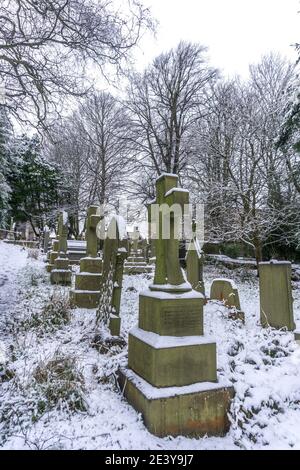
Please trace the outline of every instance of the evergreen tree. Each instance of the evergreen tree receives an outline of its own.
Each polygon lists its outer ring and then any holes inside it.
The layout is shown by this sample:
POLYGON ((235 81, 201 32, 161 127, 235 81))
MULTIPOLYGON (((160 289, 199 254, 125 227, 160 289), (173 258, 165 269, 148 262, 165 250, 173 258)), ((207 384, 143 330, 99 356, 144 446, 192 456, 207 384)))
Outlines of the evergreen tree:
POLYGON ((16 221, 24 222, 29 221, 37 237, 43 228, 44 223, 49 221, 53 217, 56 210, 60 203, 61 195, 60 191, 63 186, 63 183, 58 168, 43 159, 41 153, 40 143, 37 137, 30 138, 23 136, 17 140, 17 151, 18 159, 15 165, 11 170, 8 176, 8 181, 11 187, 11 192, 9 200, 11 208, 11 214, 16 221))

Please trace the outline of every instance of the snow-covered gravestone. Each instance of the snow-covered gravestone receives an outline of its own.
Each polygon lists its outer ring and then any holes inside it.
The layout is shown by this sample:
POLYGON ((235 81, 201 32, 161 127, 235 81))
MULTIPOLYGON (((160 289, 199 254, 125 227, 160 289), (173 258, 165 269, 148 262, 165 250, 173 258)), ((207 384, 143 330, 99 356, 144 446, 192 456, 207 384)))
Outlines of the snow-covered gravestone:
POLYGON ((124 219, 119 216, 113 216, 108 227, 104 244, 103 266, 100 290, 100 295, 99 306, 97 310, 97 322, 106 325, 109 329, 112 336, 119 336, 120 332, 120 306, 122 287, 123 277, 124 261, 127 255, 127 251, 125 247, 127 243, 126 236, 126 225, 124 219))
POLYGON ((260 318, 262 326, 269 326, 280 329, 281 328, 285 328, 290 331, 294 330, 295 326, 293 312, 293 303, 291 283, 291 263, 284 261, 273 261, 259 263, 259 275, 260 297, 260 318))
POLYGON ((87 256, 80 259, 80 273, 76 274, 75 279, 75 289, 70 291, 70 297, 73 304, 80 308, 85 308, 90 309, 97 308, 98 304, 99 304, 102 266, 102 260, 98 255, 98 246, 97 227, 102 218, 100 215, 100 208, 97 206, 90 206, 87 211, 86 228, 87 256))
POLYGON ((52 284, 67 285, 71 285, 72 273, 69 265, 69 261, 67 252, 68 220, 68 215, 64 210, 59 214, 58 233, 58 255, 54 262, 54 267, 51 271, 50 280, 52 284))
POLYGON ((178 179, 176 175, 164 174, 157 180, 156 186, 157 196, 156 217, 152 218, 152 224, 156 219, 156 270, 153 284, 139 296, 139 324, 129 332, 128 367, 119 371, 119 382, 126 397, 138 412, 142 413, 146 425, 151 432, 158 436, 177 435, 223 435, 230 428, 227 416, 233 389, 226 384, 218 383, 216 365, 216 343, 210 338, 203 335, 203 306, 204 298, 202 294, 193 290, 190 284, 185 279, 179 263, 179 241, 175 231, 181 226, 181 215, 177 208, 188 203, 189 193, 177 187, 178 179), (170 238, 163 236, 162 220, 167 216, 166 207, 169 207, 170 238))

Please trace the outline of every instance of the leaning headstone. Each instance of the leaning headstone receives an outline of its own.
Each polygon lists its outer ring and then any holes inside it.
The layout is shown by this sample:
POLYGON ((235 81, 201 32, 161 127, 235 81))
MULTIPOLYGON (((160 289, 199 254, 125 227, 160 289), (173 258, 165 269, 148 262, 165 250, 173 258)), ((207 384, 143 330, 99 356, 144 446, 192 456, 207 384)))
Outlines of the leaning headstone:
POLYGON ((102 271, 102 260, 98 255, 98 246, 97 227, 101 219, 100 212, 100 208, 97 206, 90 206, 87 213, 86 226, 86 236, 87 256, 80 260, 80 273, 75 275, 75 289, 70 291, 70 296, 73 304, 80 308, 94 309, 98 307, 100 296, 100 290, 102 271))
POLYGON ((59 235, 58 244, 58 255, 54 262, 54 267, 51 271, 50 277, 50 281, 52 284, 67 285, 71 285, 72 273, 69 265, 69 261, 67 251, 68 224, 68 216, 66 212, 62 211, 59 215, 59 230, 58 237, 59 235))
POLYGON ((260 318, 262 326, 269 326, 280 329, 281 328, 285 328, 290 331, 294 330, 295 326, 293 312, 293 303, 291 283, 291 263, 284 261, 273 261, 259 263, 259 276, 260 298, 260 318))
POLYGON ((188 247, 186 258, 186 263, 187 279, 190 283, 193 289, 197 291, 202 293, 205 298, 205 288, 203 278, 203 273, 204 253, 201 248, 199 241, 196 236, 196 228, 194 224, 193 229, 193 237, 188 247))
POLYGON ((123 243, 124 231, 124 221, 119 215, 112 218, 108 227, 104 244, 103 265, 102 276, 100 290, 100 296, 99 307, 97 311, 97 319, 98 323, 102 323, 108 327, 112 336, 118 336, 120 333, 120 306, 122 287, 123 277, 124 261, 127 255, 126 247, 126 238, 123 243))
POLYGON ((221 279, 214 279, 211 286, 210 296, 210 300, 224 301, 225 305, 229 307, 234 307, 241 310, 238 290, 233 280, 220 278, 221 279))
POLYGON ((162 221, 166 216, 165 209, 177 205, 181 208, 188 203, 189 193, 177 187, 177 175, 163 174, 156 182, 157 197, 156 202, 159 206, 159 223, 157 228, 158 238, 156 242, 156 265, 154 283, 139 296, 139 324, 129 332, 128 367, 119 371, 120 386, 129 402, 138 412, 142 413, 146 425, 152 433, 161 437, 171 435, 223 435, 230 428, 227 414, 233 390, 226 384, 218 383, 216 364, 216 342, 203 334, 203 295, 193 290, 190 284, 186 281, 179 263, 179 241, 176 235, 178 227, 181 227, 181 219, 177 210, 171 209, 170 216, 170 239, 163 239, 162 221))
POLYGON ((225 306, 228 307, 228 317, 234 320, 238 320, 245 321, 245 317, 244 313, 241 309, 239 295, 237 287, 233 280, 219 278, 221 279, 214 279, 211 286, 210 295, 210 300, 216 300, 224 303, 225 306))

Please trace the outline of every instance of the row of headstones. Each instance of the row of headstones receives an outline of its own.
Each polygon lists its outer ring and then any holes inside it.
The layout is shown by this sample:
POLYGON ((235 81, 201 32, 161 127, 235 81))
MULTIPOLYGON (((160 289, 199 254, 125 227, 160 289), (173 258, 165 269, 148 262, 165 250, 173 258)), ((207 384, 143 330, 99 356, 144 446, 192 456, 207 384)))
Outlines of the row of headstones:
MULTIPOLYGON (((204 335, 203 321, 204 289, 201 273, 202 254, 195 237, 191 242, 195 248, 188 251, 187 259, 188 275, 186 280, 180 266, 178 253, 179 247, 175 236, 166 241, 161 238, 155 241, 156 260, 154 281, 145 292, 139 293, 139 315, 138 326, 129 331, 128 354, 128 366, 119 371, 119 382, 125 396, 138 412, 142 413, 146 425, 151 432, 159 436, 174 435, 224 435, 229 427, 228 413, 233 393, 233 387, 224 381, 220 383, 217 376, 216 342, 204 335)), ((119 237, 110 237, 110 231, 116 232, 116 225, 110 225, 105 242, 103 262, 100 278, 102 287, 99 298, 98 317, 105 321, 110 327, 112 334, 119 334, 120 328, 119 312, 122 283, 123 264, 127 249, 121 246, 119 237)), ((178 188, 176 175, 163 174, 156 182, 157 197, 155 202, 160 205, 188 204, 189 192, 178 188)), ((261 274, 261 288, 266 294, 261 295, 263 312, 267 312, 265 304, 274 294, 274 282, 278 278, 267 270, 261 274)), ((80 279, 84 278, 89 263, 98 258, 94 250, 94 255, 82 260, 80 279)), ((84 281, 78 281, 77 290, 89 295, 84 281)), ((231 283, 231 291, 223 291, 215 296, 231 298, 231 292, 236 288, 231 283)), ((171 213, 171 232, 177 224, 176 215, 171 213)), ((285 295, 286 284, 282 283, 281 297, 285 295)), ((91 218, 90 228, 96 224, 96 219, 91 218)), ((216 280, 213 290, 220 280, 216 280)), ((237 297, 237 292, 233 293, 237 297)))
MULTIPOLYGON (((294 320, 292 290, 291 279, 291 263, 286 261, 275 261, 263 262, 259 263, 259 283, 260 305, 260 322, 263 327, 272 327, 278 329, 285 329, 288 331, 294 331, 296 326, 294 320)), ((245 314, 241 309, 238 290, 234 282, 229 279, 215 279, 212 283, 210 294, 210 300, 222 301, 229 310, 229 317, 245 321, 245 314)), ((295 339, 300 340, 300 333, 295 330, 295 339)))
MULTIPOLYGON (((295 329, 291 283, 291 262, 272 262, 268 263, 259 263, 260 292, 260 316, 262 325, 277 328, 285 328, 291 331, 295 329)), ((99 305, 102 267, 102 260, 98 256, 96 228, 100 219, 97 206, 91 206, 88 210, 86 225, 87 256, 80 258, 80 273, 75 276, 75 289, 71 291, 72 299, 76 306, 84 308, 95 308, 99 305)), ((58 226, 58 239, 54 243, 54 249, 50 255, 50 261, 48 265, 49 272, 55 268, 51 277, 53 283, 69 284, 71 280, 69 265, 66 260, 70 254, 67 245, 67 227, 63 228, 63 222, 67 214, 60 214, 58 226)), ((149 249, 146 240, 141 239, 140 234, 136 226, 132 235, 132 243, 123 245, 129 251, 129 256, 125 258, 124 269, 124 274, 134 274, 150 272, 153 270, 153 264, 147 264, 148 258, 147 254, 149 249)), ((245 315, 241 308, 238 290, 234 282, 229 279, 215 279, 212 284, 210 292, 209 299, 221 301, 229 308, 229 318, 245 320, 245 315)), ((187 251, 186 262, 187 279, 195 290, 205 295, 205 290, 203 278, 203 271, 204 255, 195 234, 197 230, 193 229, 194 236, 187 251)), ((49 232, 45 232, 44 251, 47 251, 49 242, 49 232)), ((300 335, 295 333, 297 340, 300 335)))
MULTIPOLYGON (((75 288, 70 290, 70 297, 73 305, 80 308, 93 309, 98 308, 98 316, 105 320, 108 325, 112 335, 120 335, 120 304, 124 265, 129 250, 134 260, 134 264, 129 256, 128 260, 130 267, 129 274, 153 270, 153 266, 148 266, 145 260, 144 252, 135 239, 131 244, 127 238, 121 239, 119 231, 119 217, 113 217, 107 230, 104 243, 103 257, 99 257, 97 228, 101 219, 97 206, 91 206, 88 210, 86 222, 86 255, 80 259, 80 272, 75 275, 75 288), (135 262, 138 270, 132 271, 135 262)), ((49 253, 47 269, 50 274, 51 284, 70 285, 72 280, 72 273, 68 258, 67 231, 67 213, 60 213, 58 224, 58 238, 53 245, 53 250, 49 253)))

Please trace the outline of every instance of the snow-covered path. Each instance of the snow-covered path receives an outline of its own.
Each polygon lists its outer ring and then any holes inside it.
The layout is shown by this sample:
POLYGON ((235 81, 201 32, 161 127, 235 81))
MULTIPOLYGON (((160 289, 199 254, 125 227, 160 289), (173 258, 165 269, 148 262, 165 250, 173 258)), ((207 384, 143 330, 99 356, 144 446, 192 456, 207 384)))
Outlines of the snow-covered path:
POLYGON ((20 247, 7 244, 0 240, 0 317, 13 307, 13 306, 17 300, 18 287, 17 282, 17 277, 19 272, 25 265, 28 259, 27 256, 27 251, 20 247))

